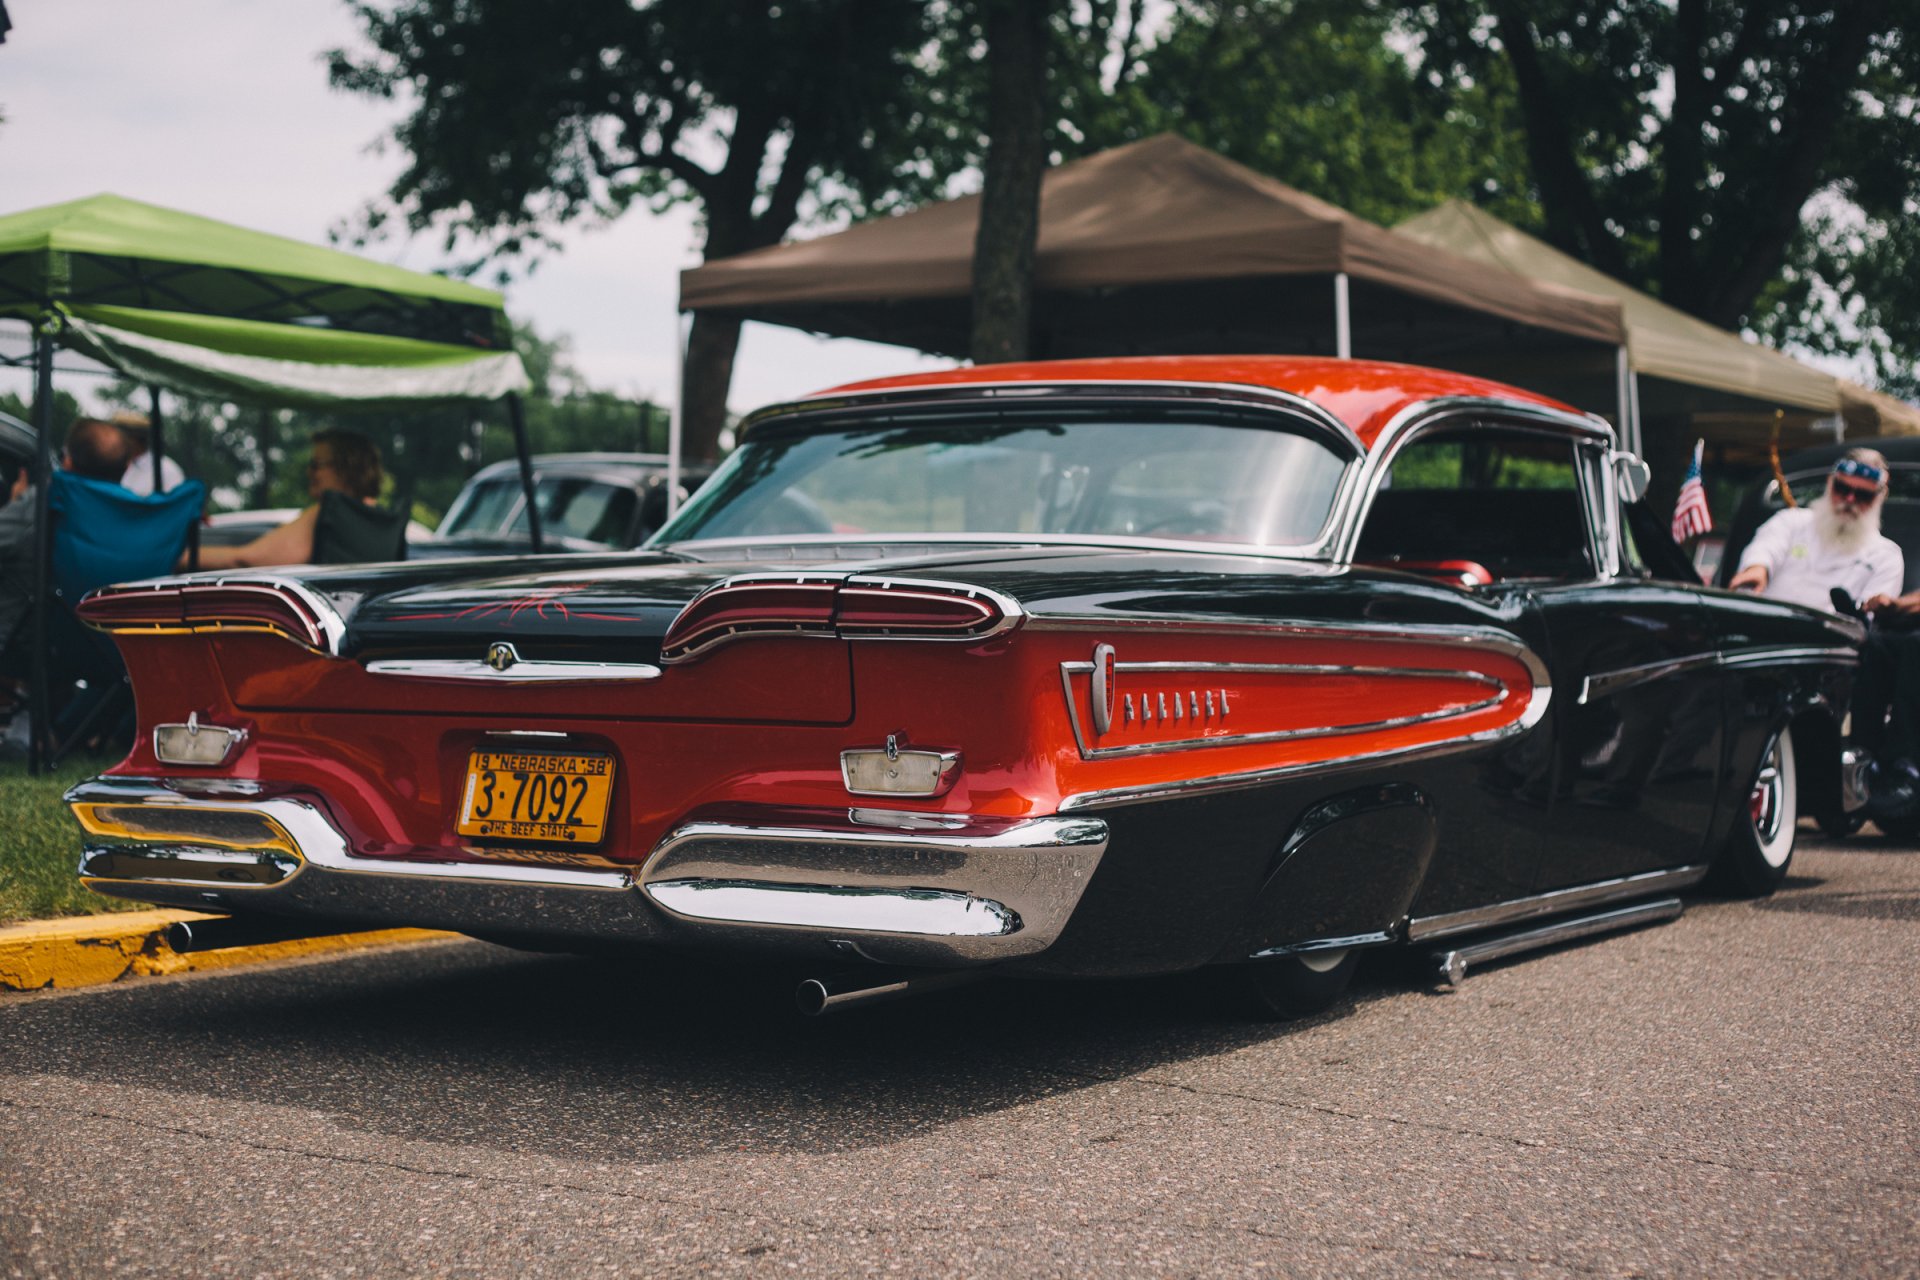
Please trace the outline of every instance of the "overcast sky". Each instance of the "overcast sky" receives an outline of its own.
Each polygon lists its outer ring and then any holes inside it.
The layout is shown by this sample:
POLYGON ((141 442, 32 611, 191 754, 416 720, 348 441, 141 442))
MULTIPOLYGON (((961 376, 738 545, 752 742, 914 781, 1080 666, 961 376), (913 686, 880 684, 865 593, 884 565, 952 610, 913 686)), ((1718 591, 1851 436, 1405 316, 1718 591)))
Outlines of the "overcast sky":
MULTIPOLYGON (((389 183, 401 167, 400 156, 371 149, 399 114, 396 107, 334 92, 327 87, 321 50, 355 41, 356 29, 343 0, 6 0, 14 25, 0 54, 0 214, 106 191, 316 243, 389 183)), ((677 272, 698 262, 691 210, 657 217, 639 209, 609 228, 564 232, 562 250, 507 288, 509 311, 547 334, 569 334, 578 366, 595 384, 665 402, 675 382, 677 272)), ((848 341, 821 341, 791 330, 749 324, 739 357, 731 401, 737 411, 853 379, 937 363, 908 350, 848 341)), ((440 260, 432 237, 369 251, 407 266, 431 270, 440 260)), ((25 377, 0 371, 0 389, 27 392, 25 377)))

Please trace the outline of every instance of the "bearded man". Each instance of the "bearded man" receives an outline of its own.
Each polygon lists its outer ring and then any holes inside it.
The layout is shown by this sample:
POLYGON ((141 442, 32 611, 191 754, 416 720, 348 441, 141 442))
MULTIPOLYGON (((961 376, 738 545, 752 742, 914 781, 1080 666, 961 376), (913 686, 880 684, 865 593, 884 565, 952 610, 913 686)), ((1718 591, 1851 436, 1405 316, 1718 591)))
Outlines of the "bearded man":
POLYGON ((1728 584, 1735 590, 1752 590, 1772 598, 1834 612, 1830 589, 1839 586, 1861 603, 1899 595, 1904 581, 1904 556, 1899 546, 1880 532, 1882 508, 1890 472, 1885 458, 1875 450, 1855 447, 1842 456, 1829 476, 1825 495, 1803 508, 1789 508, 1774 515, 1760 527, 1741 556, 1739 569, 1728 584))

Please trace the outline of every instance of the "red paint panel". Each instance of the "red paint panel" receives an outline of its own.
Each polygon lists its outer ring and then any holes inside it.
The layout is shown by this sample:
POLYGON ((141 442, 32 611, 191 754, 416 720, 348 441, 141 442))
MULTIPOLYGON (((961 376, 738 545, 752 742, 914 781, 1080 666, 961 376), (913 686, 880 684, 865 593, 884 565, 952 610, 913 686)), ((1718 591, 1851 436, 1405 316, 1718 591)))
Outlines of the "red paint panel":
POLYGON ((1168 356, 1089 359, 1000 364, 904 375, 847 384, 822 394, 985 383, 1104 381, 1143 381, 1244 384, 1291 392, 1316 403, 1352 428, 1365 446, 1371 447, 1381 430, 1401 409, 1420 401, 1453 396, 1491 397, 1579 413, 1570 407, 1530 391, 1472 376, 1422 367, 1367 360, 1261 356, 1168 356))

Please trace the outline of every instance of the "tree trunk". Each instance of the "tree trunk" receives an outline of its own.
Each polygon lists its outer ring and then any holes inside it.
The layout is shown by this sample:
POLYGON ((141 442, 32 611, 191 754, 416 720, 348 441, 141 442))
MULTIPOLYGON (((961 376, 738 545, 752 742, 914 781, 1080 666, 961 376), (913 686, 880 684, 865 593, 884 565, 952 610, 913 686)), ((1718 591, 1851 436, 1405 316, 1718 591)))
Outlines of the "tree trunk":
POLYGON ((1048 19, 1052 5, 1035 0, 986 0, 987 57, 989 61, 988 146, 973 269, 973 312, 970 353, 977 365, 1028 358, 1032 336, 1032 274, 1039 219, 1039 193, 1047 152, 1044 126, 1048 19))
POLYGON ((696 311, 693 316, 684 366, 681 394, 682 416, 682 456, 689 460, 717 461, 720 455, 719 439, 727 420, 727 398, 742 326, 739 319, 696 311))

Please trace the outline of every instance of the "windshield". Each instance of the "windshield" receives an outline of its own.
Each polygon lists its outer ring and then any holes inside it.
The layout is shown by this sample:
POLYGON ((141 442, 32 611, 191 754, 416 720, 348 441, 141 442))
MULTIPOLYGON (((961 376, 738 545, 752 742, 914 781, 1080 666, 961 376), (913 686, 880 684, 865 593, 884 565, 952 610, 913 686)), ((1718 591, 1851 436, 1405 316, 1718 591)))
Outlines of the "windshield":
MULTIPOLYGON (((545 535, 611 546, 629 546, 640 498, 632 488, 600 481, 563 475, 538 477, 535 492, 545 535)), ((443 523, 437 536, 443 539, 472 539, 528 538, 529 524, 518 477, 510 477, 474 484, 462 495, 443 523)))
POLYGON ((655 540, 659 542, 740 537, 907 535, 1123 536, 1291 547, 1316 541, 1325 526, 1347 460, 1320 436, 1281 428, 1267 415, 1258 426, 1186 421, 1084 420, 900 423, 856 430, 756 432, 655 540))

